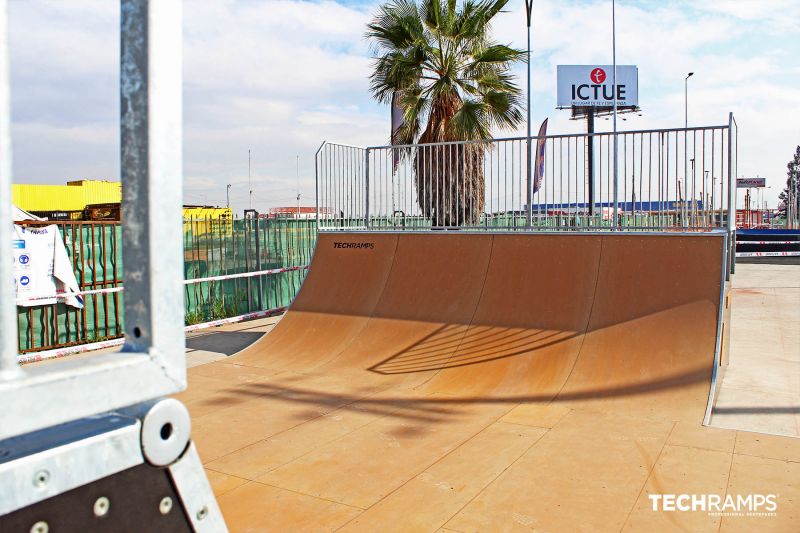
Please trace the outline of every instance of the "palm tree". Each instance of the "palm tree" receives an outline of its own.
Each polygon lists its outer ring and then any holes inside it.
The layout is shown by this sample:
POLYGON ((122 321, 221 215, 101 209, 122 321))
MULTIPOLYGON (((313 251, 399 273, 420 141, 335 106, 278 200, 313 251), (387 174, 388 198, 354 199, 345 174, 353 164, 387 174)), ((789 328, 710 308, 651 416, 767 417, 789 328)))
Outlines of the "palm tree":
MULTIPOLYGON (((459 4, 454 0, 394 0, 379 9, 367 32, 376 55, 374 70, 370 78, 372 95, 380 102, 393 105, 402 115, 402 124, 392 132, 392 145, 441 143, 448 141, 485 141, 490 139, 492 128, 516 128, 523 120, 519 90, 510 72, 512 63, 526 60, 525 52, 494 41, 490 34, 490 23, 509 0, 464 0, 459 4)), ((487 144, 480 142, 470 142, 453 145, 438 145, 403 151, 403 156, 412 158, 416 176, 417 199, 424 215, 432 220, 434 226, 474 225, 478 222, 485 205, 483 165, 487 144)))

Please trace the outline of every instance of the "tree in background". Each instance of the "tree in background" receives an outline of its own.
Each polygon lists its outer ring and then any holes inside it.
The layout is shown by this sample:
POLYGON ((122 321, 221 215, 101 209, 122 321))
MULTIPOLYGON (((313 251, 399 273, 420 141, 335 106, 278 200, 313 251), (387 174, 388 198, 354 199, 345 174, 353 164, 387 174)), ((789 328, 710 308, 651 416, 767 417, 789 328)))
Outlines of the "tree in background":
MULTIPOLYGON (((371 41, 376 55, 373 73, 370 77, 372 94, 380 102, 392 105, 392 145, 426 144, 450 141, 484 141, 491 138, 493 128, 516 128, 523 120, 519 89, 509 71, 513 63, 525 61, 525 52, 494 41, 490 34, 491 22, 509 0, 465 0, 459 4, 454 0, 395 0, 380 7, 366 34, 371 41)), ((472 225, 478 223, 485 206, 484 160, 487 147, 484 142, 453 145, 439 145, 402 151, 400 157, 412 157, 416 178, 417 199, 424 215, 430 218, 434 226, 472 225)))
POLYGON ((798 145, 793 158, 787 165, 787 179, 786 186, 779 196, 780 202, 779 209, 780 215, 787 218, 787 207, 794 206, 791 212, 792 216, 797 219, 800 208, 800 145, 798 145))

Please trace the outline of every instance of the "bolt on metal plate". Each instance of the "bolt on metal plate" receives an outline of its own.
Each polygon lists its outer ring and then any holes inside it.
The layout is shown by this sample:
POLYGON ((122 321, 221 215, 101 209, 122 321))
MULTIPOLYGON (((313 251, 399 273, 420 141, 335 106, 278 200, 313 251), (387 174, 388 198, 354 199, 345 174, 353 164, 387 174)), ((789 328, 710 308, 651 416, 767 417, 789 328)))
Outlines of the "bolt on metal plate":
POLYGON ((48 533, 49 529, 49 524, 45 521, 37 521, 31 528, 30 533, 48 533))
POLYGON ((160 500, 159 509, 162 515, 166 515, 171 511, 173 504, 172 498, 166 496, 160 500))
POLYGON ((110 506, 110 502, 108 498, 104 496, 100 496, 95 502, 93 508, 94 515, 100 517, 104 516, 108 513, 110 506))
POLYGON ((41 470, 36 473, 34 477, 33 483, 35 487, 39 488, 43 488, 48 482, 50 478, 50 473, 46 470, 41 470))

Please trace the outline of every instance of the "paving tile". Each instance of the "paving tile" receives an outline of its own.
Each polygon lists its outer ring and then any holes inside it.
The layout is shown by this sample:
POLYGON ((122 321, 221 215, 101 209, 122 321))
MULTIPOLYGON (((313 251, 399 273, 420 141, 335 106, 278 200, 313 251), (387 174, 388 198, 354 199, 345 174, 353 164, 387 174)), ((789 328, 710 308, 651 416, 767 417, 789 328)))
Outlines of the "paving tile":
POLYGON ((669 437, 668 444, 677 446, 681 446, 732 453, 733 451, 736 438, 736 431, 703 426, 699 421, 695 423, 687 422, 680 422, 676 424, 669 437))
POLYGON ((223 515, 230 531, 238 533, 285 532, 322 532, 335 530, 359 514, 360 510, 332 502, 253 482, 249 482, 221 495, 218 500, 223 515))
POLYGON ((624 531, 637 532, 670 531, 715 532, 719 530, 720 517, 711 515, 705 510, 665 510, 660 507, 655 511, 650 495, 702 495, 715 494, 724 496, 728 480, 732 454, 727 452, 670 445, 666 445, 660 454, 658 462, 649 477, 625 525, 624 531))
POLYGON ((445 527, 462 531, 619 531, 636 501, 674 424, 670 421, 641 419, 576 411, 567 416, 476 498, 446 523, 445 527))
POLYGON ((800 462, 800 438, 770 435, 752 432, 742 431, 738 431, 737 436, 735 453, 739 454, 797 462, 800 462))
POLYGON ((235 488, 248 482, 248 480, 209 469, 205 469, 206 474, 215 496, 218 498, 223 494, 235 488))
POLYGON ((733 461, 727 493, 734 496, 763 495, 775 495, 777 507, 774 512, 774 516, 722 516, 721 531, 735 533, 742 532, 767 531, 796 532, 800 530, 800 463, 736 454, 733 461))
POLYGON ((257 479, 270 484, 363 508, 371 506, 437 461, 441 457, 454 449, 500 417, 509 407, 502 405, 470 405, 459 407, 450 406, 452 416, 432 421, 414 421, 393 416, 384 418, 357 430, 257 479))
POLYGON ((342 531, 386 532, 391 531, 428 531, 444 523, 480 491, 507 468, 545 433, 546 429, 529 427, 499 422, 492 425, 460 446, 372 507, 344 527, 342 531))
POLYGON ((516 407, 503 417, 502 421, 510 423, 526 425, 547 428, 552 428, 571 411, 568 407, 554 403, 549 404, 523 404, 516 407))

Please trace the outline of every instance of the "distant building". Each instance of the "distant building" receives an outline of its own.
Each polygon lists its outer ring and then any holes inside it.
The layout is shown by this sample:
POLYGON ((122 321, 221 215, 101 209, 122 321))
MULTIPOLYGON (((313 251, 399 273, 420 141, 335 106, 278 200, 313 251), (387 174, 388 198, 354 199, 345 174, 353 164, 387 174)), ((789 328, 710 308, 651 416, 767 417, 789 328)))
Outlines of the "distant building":
MULTIPOLYGON (((121 221, 121 182, 98 180, 75 180, 62 185, 13 184, 12 197, 15 205, 31 214, 51 220, 97 221, 101 220, 114 221, 121 221)), ((211 206, 186 205, 183 210, 184 220, 201 220, 233 219, 231 208, 222 208, 211 206)))
MULTIPOLYGON (((265 218, 282 218, 305 219, 316 219, 317 208, 305 206, 294 206, 292 207, 276 207, 270 208, 265 218)), ((320 217, 326 217, 330 216, 331 210, 327 208, 320 208, 320 217)))
POLYGON ((50 220, 84 220, 84 211, 87 206, 101 204, 119 204, 121 200, 121 184, 117 182, 94 180, 69 181, 66 185, 48 185, 12 184, 12 196, 14 204, 22 209, 40 217, 44 217, 50 220))

